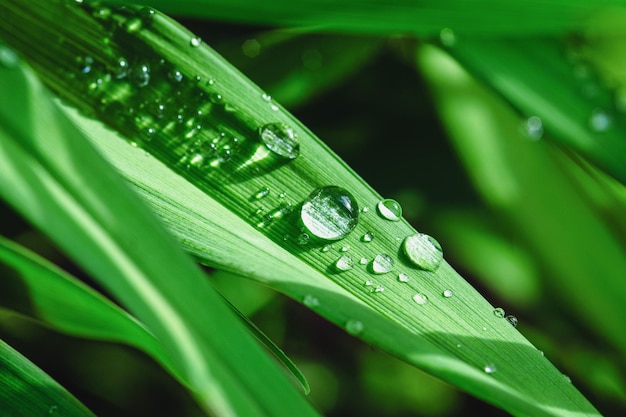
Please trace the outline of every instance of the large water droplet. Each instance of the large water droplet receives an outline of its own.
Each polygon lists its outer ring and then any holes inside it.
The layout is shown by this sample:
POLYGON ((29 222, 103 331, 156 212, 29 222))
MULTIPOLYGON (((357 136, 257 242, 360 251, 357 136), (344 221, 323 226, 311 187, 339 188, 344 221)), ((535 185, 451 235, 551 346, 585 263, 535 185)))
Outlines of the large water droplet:
POLYGON ((422 269, 429 271, 435 271, 439 266, 443 258, 443 255, 441 247, 435 239, 428 235, 420 233, 409 236, 405 239, 402 245, 404 253, 413 264, 422 269))
POLYGON ((418 304, 419 305, 423 305, 427 303, 428 301, 428 297, 424 294, 420 293, 416 293, 412 298, 414 302, 418 304))
POLYGON ((389 255, 385 254, 379 254, 373 259, 371 267, 373 273, 378 274, 382 274, 390 272, 394 266, 394 261, 389 255))
POLYGON ((378 211, 381 216, 386 219, 392 221, 400 221, 402 214, 402 210, 400 204, 394 200, 390 199, 386 199, 379 202, 377 206, 378 211))
POLYGON ((335 265, 336 268, 340 271, 345 271, 349 270, 353 267, 354 263, 354 261, 352 257, 348 255, 342 255, 337 261, 335 265))
POLYGON ((358 222, 359 213, 357 204, 353 196, 345 189, 335 186, 327 186, 316 190, 308 196, 302 206, 301 213, 301 218, 304 225, 310 233, 318 238, 326 240, 336 240, 341 239, 348 235, 356 226, 358 222))
POLYGON ((85 56, 83 57, 79 57, 78 56, 77 61, 79 72, 83 74, 87 74, 91 72, 94 63, 94 59, 90 56, 85 56))
POLYGON ((358 320, 348 320, 345 325, 345 329, 349 334, 353 335, 357 335, 363 332, 364 326, 362 322, 358 320))
POLYGON ((278 155, 290 159, 295 159, 299 154, 300 145, 297 136, 291 127, 282 123, 272 123, 262 126, 259 130, 260 138, 268 149, 278 155))

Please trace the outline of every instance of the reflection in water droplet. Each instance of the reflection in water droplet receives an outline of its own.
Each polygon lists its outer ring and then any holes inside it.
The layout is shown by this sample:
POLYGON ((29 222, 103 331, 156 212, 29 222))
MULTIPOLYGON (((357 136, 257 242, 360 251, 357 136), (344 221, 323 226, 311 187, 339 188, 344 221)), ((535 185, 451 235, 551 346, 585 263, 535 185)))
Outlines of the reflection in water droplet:
POLYGON ((599 132, 603 132, 609 129, 612 123, 612 118, 605 110, 601 109, 595 109, 592 113, 589 120, 589 124, 592 130, 599 132))
POLYGON ((442 295, 446 298, 451 298, 453 296, 453 292, 451 290, 447 289, 443 291, 442 295))
POLYGON ((398 276, 398 281, 403 282, 407 282, 409 281, 409 277, 408 275, 404 273, 400 273, 398 276))
POLYGON ((428 235, 420 233, 409 236, 405 239, 402 245, 403 251, 411 262, 416 266, 424 270, 431 271, 435 271, 439 266, 443 258, 443 255, 441 247, 435 239, 428 235))
POLYGON ((201 44, 201 38, 199 37, 192 37, 190 40, 190 45, 193 47, 199 47, 201 44))
POLYGON ((364 326, 362 322, 358 320, 348 320, 345 325, 345 329, 349 334, 353 335, 357 335, 363 332, 364 326))
POLYGON ((489 363, 484 366, 484 372, 488 374, 492 374, 496 372, 497 371, 496 367, 493 363, 489 363))
POLYGON ((376 274, 382 274, 390 272, 394 266, 394 261, 389 255, 385 254, 379 254, 373 259, 371 266, 372 272, 376 274))
POLYGON ((394 200, 390 199, 386 199, 379 202, 377 206, 378 211, 381 216, 386 219, 392 221, 400 221, 402 214, 402 210, 400 205, 394 200))
POLYGON ((498 307, 493 310, 494 315, 499 318, 503 318, 505 316, 505 312, 503 308, 498 307))
POLYGON ((345 189, 335 186, 327 186, 316 190, 308 196, 302 206, 301 213, 301 219, 304 225, 311 234, 321 239, 330 240, 336 240, 341 239, 348 235, 357 225, 359 213, 357 204, 352 195, 345 189))
POLYGON ((361 240, 364 242, 370 242, 372 241, 374 237, 374 233, 372 232, 367 232, 362 236, 361 240))
POLYGON ((303 304, 308 307, 314 307, 319 305, 319 301, 318 298, 310 294, 307 294, 303 299, 303 304))
POLYGON ((538 140, 542 138, 544 132, 542 120, 536 116, 530 116, 525 122, 523 128, 524 128, 524 132, 529 139, 534 140, 538 140))
POLYGON ((516 316, 512 315, 509 315, 505 317, 508 322, 514 327, 517 327, 518 324, 518 320, 516 316))
POLYGON ((295 159, 299 155, 300 147, 299 141, 296 134, 291 127, 282 123, 272 123, 262 126, 259 130, 259 134, 261 140, 269 150, 282 157, 290 159, 295 159))
POLYGON ((342 255, 336 262, 335 267, 340 271, 345 271, 349 270, 353 267, 354 263, 354 261, 352 257, 348 255, 342 255))
POLYGON ((454 32, 451 28, 445 28, 440 31, 440 39, 441 43, 445 46, 450 47, 454 46, 456 43, 456 36, 454 32))
POLYGON ((416 293, 412 298, 414 302, 418 304, 419 305, 423 305, 427 303, 428 301, 428 297, 424 294, 420 293, 416 293))

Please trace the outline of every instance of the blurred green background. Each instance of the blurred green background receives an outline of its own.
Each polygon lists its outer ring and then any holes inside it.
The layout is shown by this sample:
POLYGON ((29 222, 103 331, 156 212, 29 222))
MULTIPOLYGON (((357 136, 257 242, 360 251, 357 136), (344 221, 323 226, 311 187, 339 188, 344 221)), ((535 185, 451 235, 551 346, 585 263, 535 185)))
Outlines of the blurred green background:
MULTIPOLYGON (((571 209, 569 197, 558 181, 547 181, 543 194, 524 189, 529 209, 520 208, 521 220, 514 218, 515 212, 498 205, 498 198, 476 190, 476 174, 468 166, 463 149, 472 149, 473 143, 462 145, 449 138, 450 113, 442 119, 432 80, 416 66, 415 50, 424 49, 424 41, 401 36, 390 38, 301 34, 262 27, 183 19, 182 23, 197 34, 304 123, 382 195, 400 201, 406 218, 418 230, 437 237, 448 261, 491 302, 519 318, 519 329, 561 370, 605 416, 620 415, 626 407, 626 365, 617 347, 608 342, 596 319, 583 320, 568 294, 576 289, 576 281, 564 292, 563 281, 553 277, 562 263, 550 263, 550 256, 538 256, 539 248, 550 253, 559 252, 560 227, 570 227, 540 210, 545 205, 562 214, 571 209), (541 248, 520 231, 520 227, 541 227, 542 222, 550 222, 554 239, 541 248)), ((327 416, 500 416, 507 415, 353 338, 299 304, 246 279, 207 269, 207 274, 221 292, 286 351, 305 374, 311 386, 310 400, 327 416)), ((175 415, 202 416, 188 393, 147 357, 131 348, 76 339, 58 334, 7 313, 0 313, 0 336, 46 371, 100 416, 175 415)), ((581 162, 577 157, 550 144, 524 139, 520 130, 527 115, 517 115, 503 102, 480 98, 476 99, 485 115, 520 146, 518 163, 529 171, 541 172, 546 162, 576 191, 596 221, 606 225, 624 249, 626 230, 622 208, 626 199, 623 187, 581 162)), ((76 275, 88 280, 62 253, 3 204, 0 208, 0 233, 37 251, 76 275)), ((607 73, 626 53, 612 43, 579 41, 575 49, 596 62, 598 70, 607 73)), ((579 256, 601 257, 604 249, 589 241, 589 251, 579 256)), ((507 182, 509 166, 494 155, 503 182, 507 182)), ((475 170, 490 169, 488 156, 486 164, 475 170)), ((503 191, 496 183, 493 194, 503 191)), ((474 147, 480 152, 480 137, 474 147)), ((460 89, 459 94, 474 94, 460 89)))

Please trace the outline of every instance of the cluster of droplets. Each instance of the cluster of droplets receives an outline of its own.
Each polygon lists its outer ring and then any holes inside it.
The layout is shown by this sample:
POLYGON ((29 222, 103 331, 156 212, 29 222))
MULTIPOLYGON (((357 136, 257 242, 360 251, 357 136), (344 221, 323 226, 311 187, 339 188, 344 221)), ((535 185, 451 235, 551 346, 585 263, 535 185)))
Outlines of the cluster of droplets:
POLYGON ((506 313, 504 309, 500 307, 498 307, 493 310, 494 315, 499 318, 503 318, 507 320, 513 327, 517 327, 518 321, 517 317, 513 315, 506 315, 506 313))

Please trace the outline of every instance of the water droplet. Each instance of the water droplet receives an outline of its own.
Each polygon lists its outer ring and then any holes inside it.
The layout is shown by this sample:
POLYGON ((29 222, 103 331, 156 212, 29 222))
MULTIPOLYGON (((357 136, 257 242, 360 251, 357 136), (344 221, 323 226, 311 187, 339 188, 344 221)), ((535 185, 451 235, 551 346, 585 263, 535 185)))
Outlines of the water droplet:
POLYGON ((310 239, 309 235, 305 233, 303 233, 299 235, 298 240, 298 244, 303 245, 309 244, 308 243, 310 239))
POLYGON ((362 257, 359 262, 361 265, 365 265, 370 261, 367 258, 363 257, 362 257))
POLYGON ((599 132, 603 132, 609 129, 612 123, 612 118, 605 110, 601 109, 595 109, 592 113, 589 120, 589 124, 592 130, 599 132))
POLYGON ((443 45, 447 47, 451 47, 455 45, 456 43, 456 36, 453 30, 449 28, 445 28, 440 31, 440 40, 442 44, 443 45))
POLYGON ((136 86, 140 87, 144 87, 148 85, 150 80, 150 66, 146 63, 141 63, 131 67, 129 73, 130 79, 136 86))
POLYGON ((417 293, 412 297, 413 301, 419 305, 423 305, 427 303, 428 302, 428 298, 425 294, 419 293, 417 293))
POLYGON ((514 327, 517 327, 518 324, 518 320, 516 316, 512 315, 509 315, 505 317, 508 322, 514 327))
POLYGON ((347 246, 343 246, 340 248, 340 252, 346 252, 350 250, 351 249, 350 246, 345 245, 347 246))
POLYGON ((380 215, 384 218, 391 221, 400 221, 402 214, 402 210, 400 204, 394 200, 390 199, 384 199, 378 203, 377 208, 380 215))
POLYGON ((484 372, 488 374, 492 374, 496 372, 497 371, 496 367, 493 363, 489 363, 484 366, 484 372))
POLYGON ((180 82, 183 80, 183 76, 181 72, 179 70, 173 69, 168 72, 168 78, 173 81, 176 82, 180 82))
POLYGON ((566 380, 566 382, 570 383, 572 382, 571 378, 567 375, 566 374, 562 374, 564 379, 566 380))
POLYGON ((447 298, 451 298, 453 296, 453 292, 451 290, 447 289, 442 292, 443 297, 447 298))
POLYGON ((259 200, 264 198, 269 195, 270 191, 269 187, 265 186, 258 190, 253 196, 254 199, 259 200))
POLYGON ((200 46, 202 41, 201 42, 201 38, 196 36, 197 37, 192 37, 190 40, 190 45, 195 48, 200 46))
POLYGON ((367 232, 362 236, 361 240, 364 242, 370 242, 372 241, 374 237, 374 233, 372 232, 367 232))
POLYGON ((17 54, 11 49, 3 45, 0 45, 0 64, 6 68, 11 69, 16 68, 19 64, 19 58, 17 54))
POLYGON ((330 245, 326 245, 320 250, 323 252, 327 252, 331 250, 332 248, 332 246, 330 245))
POLYGON ((93 58, 90 56, 86 56, 82 57, 77 57, 77 62, 79 70, 79 72, 83 74, 87 74, 91 72, 94 62, 93 58))
POLYGON ((57 405, 53 405, 51 406, 50 406, 48 410, 48 414, 53 414, 57 412, 58 411, 58 407, 57 405))
POLYGON ((335 265, 336 268, 340 271, 345 271, 349 270, 353 267, 354 263, 354 261, 352 257, 348 255, 342 255, 337 261, 335 265))
POLYGON ((130 33, 133 33, 139 31, 142 27, 143 23, 141 19, 139 18, 131 18, 126 21, 123 25, 126 30, 130 33))
POLYGON ((321 239, 330 240, 336 240, 341 239, 348 235, 356 226, 358 222, 358 206, 352 195, 345 189, 335 186, 327 186, 316 190, 308 196, 302 206, 301 213, 301 218, 304 225, 311 234, 321 239))
POLYGON ((303 299, 303 304, 308 307, 314 307, 319 305, 319 301, 318 298, 310 294, 307 294, 303 299))
POLYGON ((372 272, 376 274, 382 274, 390 272, 393 269, 394 263, 393 259, 389 255, 383 254, 378 254, 372 262, 371 267, 372 265, 372 272))
POLYGON ((267 226, 276 220, 282 218, 291 212, 294 209, 290 203, 284 202, 286 203, 281 203, 278 207, 274 209, 267 214, 262 221, 257 224, 258 227, 262 228, 267 226))
POLYGON ((349 334, 353 335, 357 335, 363 332, 364 326, 362 322, 358 320, 348 320, 345 325, 345 329, 349 334))
POLYGON ((285 198, 287 195, 287 193, 285 192, 283 192, 279 194, 279 198, 285 198))
POLYGON ((523 128, 524 132, 529 139, 534 140, 540 140, 543 136, 544 131, 543 126, 542 120, 536 116, 530 116, 525 122, 523 128))
POLYGON ((377 285, 374 290, 373 292, 378 293, 384 292, 385 291, 385 287, 381 285, 377 285))
POLYGON ((403 282, 405 283, 409 281, 409 277, 408 275, 404 273, 400 273, 398 276, 398 281, 403 282))
POLYGON ((262 99, 265 101, 270 102, 272 99, 272 97, 266 93, 263 93, 262 95, 262 99))
POLYGON ((485 326, 483 326, 482 329, 483 331, 487 331, 489 329, 485 326))
POLYGON ((282 123, 272 123, 262 126, 259 130, 260 138, 268 149, 278 155, 290 159, 295 159, 299 154, 300 145, 297 136, 291 127, 282 123))
POLYGON ((503 308, 498 307, 493 310, 494 315, 499 318, 504 318, 505 314, 505 312, 503 308))
POLYGON ((372 286, 374 284, 372 280, 366 280, 364 283, 365 286, 372 286))
POLYGON ((362 209, 361 207, 361 212, 363 213, 367 213, 369 210, 369 208, 367 207, 363 207, 362 209))
POLYGON ((432 271, 437 270, 443 258, 443 255, 441 247, 435 239, 428 235, 420 233, 417 233, 404 239, 402 246, 405 254, 412 263, 423 270, 432 271))

